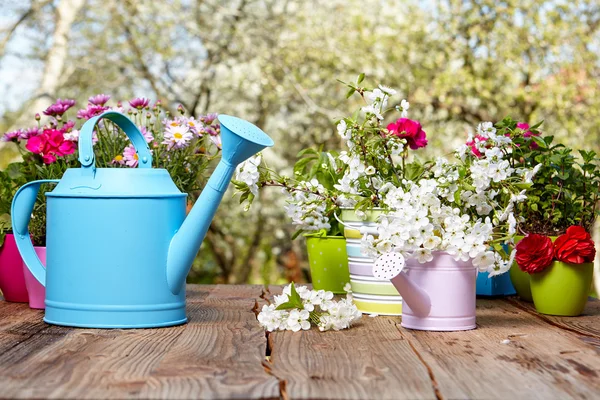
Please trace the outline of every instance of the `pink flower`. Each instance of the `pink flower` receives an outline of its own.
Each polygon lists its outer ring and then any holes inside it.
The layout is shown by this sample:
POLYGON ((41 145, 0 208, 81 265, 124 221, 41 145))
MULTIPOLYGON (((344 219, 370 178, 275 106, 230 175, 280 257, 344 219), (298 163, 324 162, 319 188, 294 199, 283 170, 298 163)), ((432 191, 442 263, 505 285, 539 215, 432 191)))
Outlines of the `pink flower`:
POLYGON ((83 119, 88 120, 93 117, 101 114, 106 111, 110 109, 109 107, 97 105, 87 105, 89 106, 85 109, 79 110, 77 113, 77 118, 79 119, 83 119))
POLYGON ((141 97, 142 98, 134 98, 133 100, 129 101, 130 106, 134 108, 141 109, 146 108, 149 104, 149 99, 141 97))
POLYGON ((123 154, 123 158, 125 162, 126 165, 130 167, 136 167, 138 164, 138 160, 139 158, 137 153, 133 145, 128 145, 124 150, 123 154))
POLYGON ((125 161, 124 156, 119 154, 120 155, 115 156, 111 163, 114 165, 124 165, 125 163, 125 161))
POLYGON ((407 118, 399 118, 395 123, 390 123, 387 127, 391 134, 398 137, 406 139, 410 148, 414 150, 427 146, 426 132, 422 128, 421 124, 417 121, 411 120, 407 118))
POLYGON ((21 138, 21 136, 23 132, 20 130, 15 130, 17 131, 13 131, 5 133, 0 139, 0 141, 5 142, 18 142, 21 138))
POLYGON ((74 153, 76 147, 74 143, 63 138, 64 133, 62 130, 50 129, 44 129, 40 135, 29 138, 25 147, 32 153, 40 155, 46 164, 50 164, 56 161, 57 157, 63 157, 74 153))
POLYGON ((199 118, 201 122, 203 122, 208 125, 211 125, 217 117, 217 114, 215 113, 210 113, 208 114, 199 118))
MULTIPOLYGON (((540 135, 539 131, 538 133, 534 133, 530 131, 530 127, 528 123, 520 122, 518 123, 517 124, 517 128, 522 130, 523 132, 523 137, 526 138, 530 138, 534 136, 538 136, 540 135)), ((534 140, 530 140, 530 145, 529 143, 530 148, 535 149, 539 147, 539 146, 534 140)))
MULTIPOLYGON (((484 155, 480 152, 479 146, 480 147, 479 143, 484 143, 489 139, 481 135, 476 135, 473 139, 466 142, 466 145, 470 147, 472 152, 476 157, 480 158, 484 155)), ((484 147, 489 147, 489 145, 484 145, 484 147)))
POLYGON ((200 125, 199 121, 195 120, 193 116, 189 118, 185 118, 183 121, 184 123, 188 128, 191 132, 199 136, 202 136, 199 129, 200 125))
POLYGON ((62 100, 58 98, 55 103, 50 106, 43 112, 45 115, 57 117, 57 116, 61 116, 69 109, 75 104, 75 100, 66 99, 62 100))
POLYGON ((149 143, 153 141, 154 139, 153 135, 151 131, 148 131, 146 127, 142 127, 141 130, 141 132, 145 139, 147 143, 149 143))
POLYGON ((100 94, 99 94, 89 98, 88 101, 90 104, 98 106, 104 106, 108 101, 111 97, 110 95, 100 94))
POLYGON ((222 148, 221 136, 219 135, 217 136, 210 136, 209 138, 218 149, 221 150, 222 148))

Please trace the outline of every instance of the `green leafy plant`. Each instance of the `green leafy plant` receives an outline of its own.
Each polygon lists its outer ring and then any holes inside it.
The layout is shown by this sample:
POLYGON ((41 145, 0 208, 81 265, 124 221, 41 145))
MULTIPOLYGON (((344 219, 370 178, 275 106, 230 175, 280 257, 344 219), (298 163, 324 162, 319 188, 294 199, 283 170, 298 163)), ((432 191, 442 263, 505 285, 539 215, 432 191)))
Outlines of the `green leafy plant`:
POLYGON ((518 228, 521 234, 532 233, 554 236, 563 235, 570 226, 578 225, 583 227, 587 232, 591 232, 592 226, 599 213, 597 205, 600 191, 600 159, 594 151, 582 150, 576 151, 561 144, 555 144, 553 136, 543 136, 538 129, 541 122, 531 127, 524 123, 518 123, 510 118, 506 118, 496 125, 500 133, 510 135, 518 145, 514 150, 510 158, 511 165, 516 168, 533 168, 537 171, 527 192, 527 200, 516 207, 516 213, 519 218, 518 228), (528 141, 529 137, 534 142, 528 141))

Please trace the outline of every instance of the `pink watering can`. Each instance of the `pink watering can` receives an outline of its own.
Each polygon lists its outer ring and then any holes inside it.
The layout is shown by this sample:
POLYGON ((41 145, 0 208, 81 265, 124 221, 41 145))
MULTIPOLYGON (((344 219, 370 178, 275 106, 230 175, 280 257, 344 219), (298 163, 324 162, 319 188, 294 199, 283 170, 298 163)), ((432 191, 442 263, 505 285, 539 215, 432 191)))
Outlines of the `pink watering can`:
POLYGON ((414 258, 405 259, 400 253, 390 252, 379 257, 373 266, 373 275, 380 279, 390 280, 401 295, 403 300, 402 311, 402 326, 409 329, 439 331, 454 331, 476 329, 476 288, 477 270, 471 262, 455 261, 453 257, 443 252, 433 252, 434 257, 432 261, 421 264, 414 258))

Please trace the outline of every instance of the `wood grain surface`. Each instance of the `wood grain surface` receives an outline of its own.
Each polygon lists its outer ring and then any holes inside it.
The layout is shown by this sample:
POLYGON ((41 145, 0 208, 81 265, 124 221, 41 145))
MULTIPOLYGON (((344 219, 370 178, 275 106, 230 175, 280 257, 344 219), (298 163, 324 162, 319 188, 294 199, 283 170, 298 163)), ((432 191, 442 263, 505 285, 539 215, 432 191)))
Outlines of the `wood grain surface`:
POLYGON ((494 399, 558 399, 571 398, 592 399, 600 397, 600 301, 590 300, 583 316, 574 318, 538 315, 532 305, 516 299, 477 299, 477 330, 462 332, 424 332, 402 329, 399 317, 364 317, 352 329, 338 332, 277 332, 266 335, 256 321, 256 310, 272 295, 280 292, 282 287, 272 287, 267 292, 261 286, 188 285, 188 325, 168 328, 132 330, 75 329, 48 325, 42 322, 43 312, 29 309, 27 305, 0 301, 0 398, 210 398, 219 399, 240 398, 257 399, 292 398, 371 399, 451 399, 455 398, 494 399))

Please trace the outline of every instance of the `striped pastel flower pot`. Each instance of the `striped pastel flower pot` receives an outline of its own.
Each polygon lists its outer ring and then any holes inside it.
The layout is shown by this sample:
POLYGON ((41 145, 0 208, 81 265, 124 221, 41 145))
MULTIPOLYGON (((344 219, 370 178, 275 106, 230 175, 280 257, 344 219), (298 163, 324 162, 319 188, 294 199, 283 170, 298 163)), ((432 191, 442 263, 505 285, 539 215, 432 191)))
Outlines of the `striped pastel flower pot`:
POLYGON ((344 225, 344 235, 346 239, 346 249, 348 257, 348 264, 354 303, 361 312, 369 314, 390 315, 402 315, 402 299, 390 281, 385 281, 375 278, 372 271, 375 260, 362 252, 360 243, 362 238, 361 227, 375 227, 377 219, 382 213, 381 209, 368 212, 364 221, 357 217, 353 209, 342 209, 341 218, 344 225))

